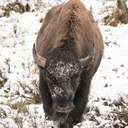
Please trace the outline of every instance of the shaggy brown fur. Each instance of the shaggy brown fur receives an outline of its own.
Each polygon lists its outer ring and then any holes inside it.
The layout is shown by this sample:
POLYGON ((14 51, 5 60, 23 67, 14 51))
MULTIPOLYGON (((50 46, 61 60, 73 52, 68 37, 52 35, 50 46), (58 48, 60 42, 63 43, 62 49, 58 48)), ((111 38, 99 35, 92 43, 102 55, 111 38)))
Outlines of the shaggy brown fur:
MULTIPOLYGON (((87 65, 85 69, 84 68, 81 74, 81 80, 78 88, 76 92, 74 102, 75 106, 74 110, 70 113, 66 123, 61 126, 61 128, 72 128, 72 124, 73 125, 81 121, 82 115, 84 111, 88 98, 89 91, 91 80, 95 72, 96 72, 101 60, 103 51, 103 42, 102 37, 97 24, 93 19, 92 15, 90 13, 79 0, 71 0, 65 4, 62 4, 58 6, 52 8, 47 14, 45 18, 42 26, 38 34, 36 45, 36 48, 39 55, 46 58, 48 57, 48 53, 53 49, 55 49, 62 46, 67 42, 76 57, 79 58, 83 58, 93 53, 92 52, 95 48, 93 59, 93 61, 88 62, 88 67, 87 65), (69 125, 67 127, 67 125, 69 121, 69 125)), ((40 70, 40 89, 43 100, 44 108, 46 113, 50 114, 51 110, 51 103, 50 94, 48 88, 49 87, 44 86, 45 84, 42 78, 43 74, 40 70)))
POLYGON ((94 47, 95 47, 96 51, 96 56, 94 64, 93 62, 94 67, 96 67, 98 60, 102 54, 103 52, 103 44, 102 37, 97 24, 94 20, 91 14, 84 6, 79 0, 70 0, 68 3, 59 5, 59 6, 54 7, 50 10, 49 11, 46 16, 43 24, 38 34, 37 41, 36 46, 37 44, 37 50, 40 55, 47 58, 47 54, 49 50, 59 47, 63 45, 61 41, 71 37, 74 41, 73 49, 77 56, 80 58, 86 57, 89 53, 91 51, 88 51, 94 47))

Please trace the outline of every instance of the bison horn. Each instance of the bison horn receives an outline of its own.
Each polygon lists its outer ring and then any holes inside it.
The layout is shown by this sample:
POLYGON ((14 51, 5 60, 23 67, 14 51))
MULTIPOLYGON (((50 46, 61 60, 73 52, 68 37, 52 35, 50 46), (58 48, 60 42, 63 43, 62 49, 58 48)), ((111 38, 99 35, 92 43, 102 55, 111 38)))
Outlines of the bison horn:
POLYGON ((90 55, 86 56, 85 58, 81 58, 79 61, 81 65, 82 68, 86 68, 90 63, 90 62, 94 62, 95 58, 95 56, 96 52, 95 47, 91 50, 90 51, 90 55))
POLYGON ((33 46, 33 55, 35 63, 41 67, 43 67, 44 68, 46 64, 46 58, 43 57, 38 54, 36 50, 35 43, 33 46))
POLYGON ((81 65, 82 69, 83 68, 87 67, 88 64, 90 59, 91 59, 91 56, 88 55, 87 57, 79 59, 79 61, 81 65))

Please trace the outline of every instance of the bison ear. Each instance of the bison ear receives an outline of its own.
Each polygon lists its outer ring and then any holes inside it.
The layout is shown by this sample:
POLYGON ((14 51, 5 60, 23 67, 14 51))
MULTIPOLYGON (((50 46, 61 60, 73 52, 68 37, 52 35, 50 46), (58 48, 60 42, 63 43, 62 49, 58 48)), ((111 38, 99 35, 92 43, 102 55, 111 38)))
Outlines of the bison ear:
POLYGON ((36 50, 35 43, 33 46, 33 56, 35 63, 41 67, 43 67, 44 68, 46 64, 46 58, 43 57, 38 54, 36 50))
POLYGON ((87 57, 79 59, 80 65, 81 63, 81 68, 86 68, 89 64, 92 58, 92 57, 88 55, 87 57))

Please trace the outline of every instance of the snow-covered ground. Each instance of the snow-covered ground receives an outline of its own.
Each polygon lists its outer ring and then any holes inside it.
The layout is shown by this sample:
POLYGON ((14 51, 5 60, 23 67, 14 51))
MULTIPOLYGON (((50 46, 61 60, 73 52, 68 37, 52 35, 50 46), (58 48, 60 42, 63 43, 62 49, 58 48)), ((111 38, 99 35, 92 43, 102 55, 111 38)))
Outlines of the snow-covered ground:
MULTIPOLYGON (((48 121, 44 118, 44 113, 42 108, 42 104, 35 104, 35 97, 38 96, 38 75, 32 73, 33 61, 32 52, 32 48, 33 44, 36 40, 37 33, 42 23, 40 22, 44 17, 49 8, 57 4, 67 1, 61 0, 19 0, 24 4, 29 3, 32 11, 21 14, 13 12, 11 14, 8 18, 6 17, 0 17, 0 124, 0 128, 49 128, 53 125, 52 122, 48 121)), ((121 99, 127 101, 128 89, 128 29, 128 24, 120 24, 116 27, 114 27, 103 25, 102 21, 103 17, 110 13, 114 6, 116 6, 116 0, 83 0, 87 8, 91 10, 94 16, 95 20, 99 22, 99 24, 103 37, 105 43, 105 47, 104 54, 101 64, 98 71, 94 77, 92 83, 88 105, 87 114, 84 115, 84 119, 82 123, 74 127, 77 128, 125 128, 128 124, 124 122, 122 124, 113 114, 114 110, 118 109, 121 99)), ((16 0, 0 0, 0 16, 2 16, 3 12, 1 6, 5 5, 10 2, 16 0)))

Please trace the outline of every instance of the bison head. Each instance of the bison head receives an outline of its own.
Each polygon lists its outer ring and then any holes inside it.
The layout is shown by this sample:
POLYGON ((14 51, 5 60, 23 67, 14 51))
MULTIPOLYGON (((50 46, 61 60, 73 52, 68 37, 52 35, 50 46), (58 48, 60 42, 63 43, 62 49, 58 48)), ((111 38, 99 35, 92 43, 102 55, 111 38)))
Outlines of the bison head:
POLYGON ((45 72, 44 76, 46 79, 48 87, 49 88, 53 104, 52 108, 53 106, 54 111, 58 112, 67 113, 71 111, 74 107, 74 103, 73 102, 75 95, 75 93, 79 85, 81 70, 80 62, 78 60, 72 53, 70 50, 66 50, 59 48, 58 48, 49 53, 48 56, 44 71, 45 72))
POLYGON ((83 59, 78 59, 72 51, 68 49, 61 48, 57 48, 49 52, 47 56, 47 60, 39 55, 36 51, 35 47, 34 45, 33 54, 36 62, 39 66, 42 73, 43 71, 43 78, 49 89, 52 101, 52 106, 53 111, 59 115, 60 114, 65 116, 66 115, 71 111, 72 111, 75 106, 74 102, 75 94, 80 83, 80 77, 82 72, 83 66, 84 65, 85 67, 85 64, 89 58, 90 57, 87 57, 83 59))

